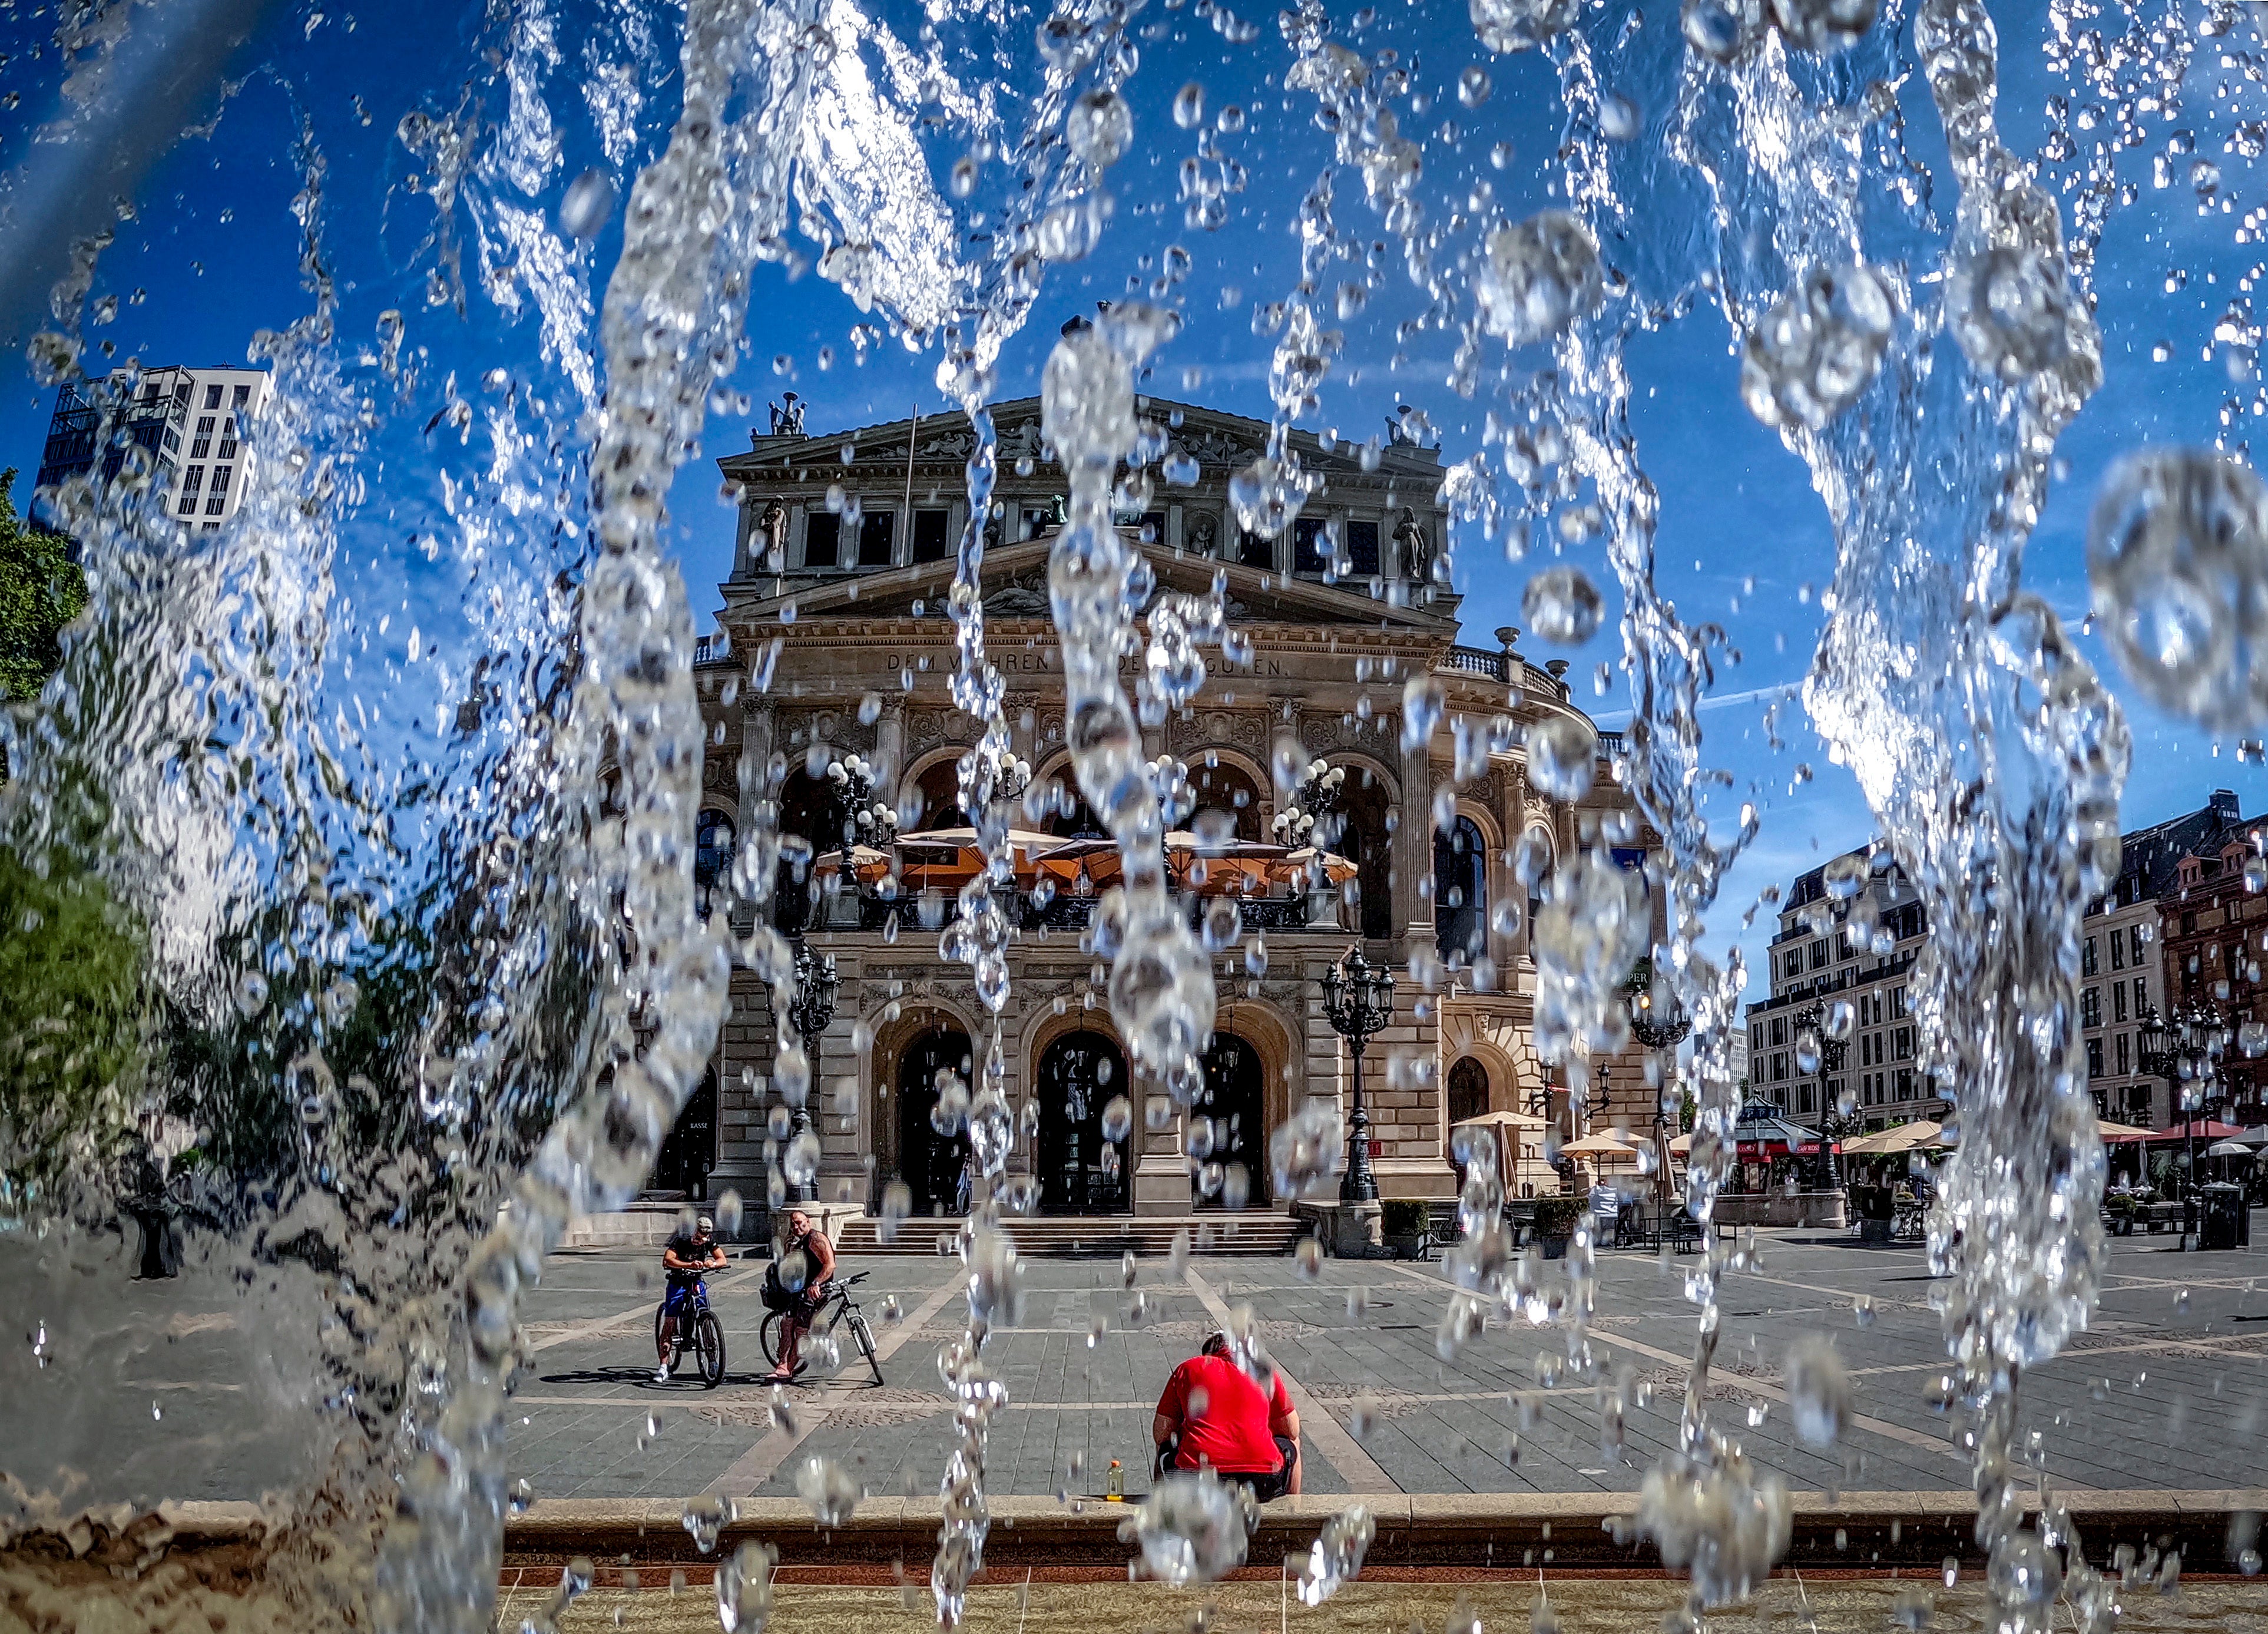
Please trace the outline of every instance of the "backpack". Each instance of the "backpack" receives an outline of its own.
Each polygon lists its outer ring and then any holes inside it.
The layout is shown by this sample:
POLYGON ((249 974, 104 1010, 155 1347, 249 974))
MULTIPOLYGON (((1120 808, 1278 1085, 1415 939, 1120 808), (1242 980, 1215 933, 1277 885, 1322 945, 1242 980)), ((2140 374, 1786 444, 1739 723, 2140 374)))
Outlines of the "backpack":
POLYGON ((769 1311, 786 1311, 795 1307, 802 1299, 802 1292, 790 1291, 782 1276, 782 1267, 792 1259, 802 1272, 797 1280, 806 1292, 812 1266, 809 1255, 799 1245, 789 1248, 772 1261, 767 1267, 761 1296, 762 1301, 769 1311))

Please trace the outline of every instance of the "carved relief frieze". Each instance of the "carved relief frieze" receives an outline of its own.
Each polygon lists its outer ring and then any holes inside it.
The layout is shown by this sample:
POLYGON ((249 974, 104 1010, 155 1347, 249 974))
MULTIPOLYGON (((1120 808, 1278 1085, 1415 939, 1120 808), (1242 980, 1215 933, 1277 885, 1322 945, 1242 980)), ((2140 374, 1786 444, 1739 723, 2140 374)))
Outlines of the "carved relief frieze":
POLYGON ((839 707, 779 711, 775 728, 775 743, 794 757, 815 741, 834 751, 871 754, 877 744, 875 725, 859 722, 855 704, 839 707))
POLYGON ((1264 759, 1268 736, 1266 718, 1256 710, 1212 710, 1189 711, 1169 718, 1167 725, 1167 747, 1178 756, 1184 759, 1208 747, 1227 747, 1240 750, 1257 759, 1264 759))
POLYGON ((981 729, 975 718, 955 707, 917 706, 907 709, 905 718, 905 742, 909 755, 917 757, 949 744, 964 744, 975 741, 981 729))

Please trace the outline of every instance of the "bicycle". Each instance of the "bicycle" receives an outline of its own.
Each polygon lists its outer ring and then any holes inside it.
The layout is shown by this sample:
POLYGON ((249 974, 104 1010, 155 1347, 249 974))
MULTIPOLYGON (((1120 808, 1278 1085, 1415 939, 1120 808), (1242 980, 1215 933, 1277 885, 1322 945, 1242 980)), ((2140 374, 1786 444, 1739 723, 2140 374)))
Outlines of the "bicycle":
MULTIPOLYGON (((885 1383, 872 1330, 857 1303, 850 1298, 850 1289, 866 1279, 871 1273, 862 1272, 850 1277, 836 1279, 829 1292, 814 1310, 808 1331, 814 1333, 823 1329, 830 1332, 837 1321, 844 1321, 873 1374, 876 1387, 885 1383)), ((777 1369, 780 1350, 779 1334, 787 1312, 771 1311, 764 1318, 760 1329, 760 1340, 765 1358, 777 1369)), ((799 1374, 808 1364, 799 1363, 797 1370, 799 1374)))
MULTIPOLYGON (((670 1363, 674 1373, 689 1345, 696 1352, 699 1374, 705 1388, 715 1388, 724 1379, 726 1363, 725 1343, 721 1322, 708 1303, 704 1277, 694 1277, 689 1284, 689 1292, 672 1336, 670 1363)), ((660 1343, 661 1325, 670 1306, 666 1296, 655 1310, 654 1329, 657 1351, 660 1343)))

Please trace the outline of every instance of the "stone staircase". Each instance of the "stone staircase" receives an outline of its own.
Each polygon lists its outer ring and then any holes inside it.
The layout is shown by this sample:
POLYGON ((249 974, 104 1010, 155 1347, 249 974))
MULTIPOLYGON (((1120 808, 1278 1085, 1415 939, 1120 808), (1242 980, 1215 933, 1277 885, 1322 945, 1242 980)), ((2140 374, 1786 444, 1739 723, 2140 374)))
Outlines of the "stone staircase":
MULTIPOLYGON (((1117 1257, 1130 1249, 1144 1260, 1168 1255, 1177 1232, 1189 1232, 1192 1254, 1217 1256, 1284 1256, 1312 1229, 1302 1220, 1272 1211, 1260 1210, 1178 1216, 1035 1217, 1012 1218, 1009 1226, 1020 1254, 1028 1257, 1117 1257)), ((883 1246, 877 1234, 878 1219, 861 1215, 835 1221, 831 1235, 839 1253, 846 1255, 949 1253, 962 1222, 957 1218, 923 1218, 902 1222, 895 1246, 883 1246)))

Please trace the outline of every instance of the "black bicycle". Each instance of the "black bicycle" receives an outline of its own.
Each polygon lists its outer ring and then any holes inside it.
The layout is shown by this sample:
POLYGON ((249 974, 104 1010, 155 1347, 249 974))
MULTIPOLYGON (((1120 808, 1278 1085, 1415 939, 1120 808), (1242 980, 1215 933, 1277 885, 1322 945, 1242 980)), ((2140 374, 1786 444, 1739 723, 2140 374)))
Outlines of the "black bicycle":
MULTIPOLYGON (((721 1322, 709 1305, 704 1278, 695 1277, 689 1281, 672 1336, 670 1366, 674 1372, 689 1347, 696 1354, 699 1375, 705 1387, 715 1388, 723 1380, 725 1370, 725 1345, 721 1322)), ((662 1323, 671 1306, 666 1296, 656 1309, 654 1319, 656 1346, 659 1347, 662 1323)))
MULTIPOLYGON (((805 1343, 807 1348, 811 1337, 823 1332, 830 1335, 838 1322, 845 1326, 870 1368, 876 1386, 885 1383, 872 1329, 856 1301, 851 1299, 850 1291, 872 1273, 862 1272, 850 1277, 835 1279, 828 1294, 822 1298, 813 1314, 805 1343)), ((789 1313, 776 1310, 767 1314, 761 1326, 760 1341, 766 1359, 777 1369, 780 1351, 780 1332, 789 1313)), ((809 1364, 799 1359, 796 1372, 800 1374, 809 1364)))

